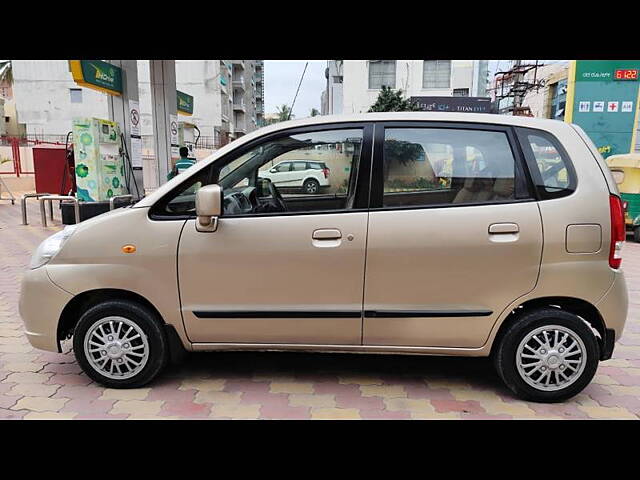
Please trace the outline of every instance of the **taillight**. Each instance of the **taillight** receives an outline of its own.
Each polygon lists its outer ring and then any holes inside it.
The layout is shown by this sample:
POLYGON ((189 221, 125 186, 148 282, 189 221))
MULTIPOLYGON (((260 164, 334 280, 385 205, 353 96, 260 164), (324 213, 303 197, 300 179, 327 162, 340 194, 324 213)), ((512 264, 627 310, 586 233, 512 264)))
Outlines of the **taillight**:
POLYGON ((330 172, 329 168, 325 167, 324 169, 323 167, 323 171, 325 179, 328 178, 330 172))
POLYGON ((621 254, 622 246, 626 236, 623 208, 622 202, 620 198, 614 195, 610 195, 611 236, 611 241, 609 259, 609 263, 612 268, 616 269, 620 268, 622 259, 621 254))

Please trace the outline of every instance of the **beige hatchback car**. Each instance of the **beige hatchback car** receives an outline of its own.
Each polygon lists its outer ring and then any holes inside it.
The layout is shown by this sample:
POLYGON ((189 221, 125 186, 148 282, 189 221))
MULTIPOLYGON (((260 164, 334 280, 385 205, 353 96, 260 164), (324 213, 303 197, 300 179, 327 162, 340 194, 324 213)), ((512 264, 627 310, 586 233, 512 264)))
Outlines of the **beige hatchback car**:
POLYGON ((48 237, 38 248, 22 281, 20 311, 32 346, 61 352, 61 341, 72 338, 76 358, 89 377, 112 388, 140 387, 153 379, 170 359, 185 351, 244 350, 276 350, 476 356, 491 356, 503 381, 519 397, 540 402, 560 401, 578 393, 591 381, 600 360, 609 359, 626 320, 628 300, 620 253, 625 234, 622 207, 616 185, 595 146, 579 127, 556 121, 497 115, 413 112, 317 117, 272 125, 238 139, 176 177, 134 205, 93 218, 48 237), (320 194, 284 194, 262 174, 285 160, 321 161, 332 173, 331 186, 320 194))

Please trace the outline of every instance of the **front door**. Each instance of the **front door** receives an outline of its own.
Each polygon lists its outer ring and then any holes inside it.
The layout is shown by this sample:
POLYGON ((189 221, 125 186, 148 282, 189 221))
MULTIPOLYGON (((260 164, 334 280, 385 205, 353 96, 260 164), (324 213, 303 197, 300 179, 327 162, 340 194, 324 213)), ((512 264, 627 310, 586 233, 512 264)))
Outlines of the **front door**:
POLYGON ((215 163, 217 169, 225 172, 217 181, 224 189, 225 209, 215 232, 197 232, 194 219, 187 220, 180 238, 178 257, 178 274, 183 318, 189 339, 196 343, 325 344, 361 344, 362 304, 367 221, 366 200, 369 192, 358 191, 361 185, 369 189, 371 126, 360 124, 346 125, 298 129, 259 140, 215 163), (343 173, 344 179, 323 196, 298 198, 278 192, 276 187, 260 180, 262 174, 276 162, 302 158, 332 164, 343 173))
POLYGON ((389 345, 476 348, 484 344, 496 319, 510 303, 534 288, 538 275, 542 249, 542 226, 537 204, 531 196, 511 129, 493 126, 444 124, 428 126, 424 124, 409 125, 400 123, 376 127, 376 134, 372 204, 369 222, 364 303, 363 344, 368 345, 389 345))

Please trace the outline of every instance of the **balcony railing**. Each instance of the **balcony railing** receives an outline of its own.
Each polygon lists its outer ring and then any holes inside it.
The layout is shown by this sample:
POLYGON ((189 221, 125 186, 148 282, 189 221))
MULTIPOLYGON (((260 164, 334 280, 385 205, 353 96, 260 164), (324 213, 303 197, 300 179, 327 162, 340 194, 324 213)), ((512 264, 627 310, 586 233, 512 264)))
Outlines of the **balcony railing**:
POLYGON ((234 87, 245 89, 245 80, 244 76, 234 76, 232 80, 232 83, 234 87))

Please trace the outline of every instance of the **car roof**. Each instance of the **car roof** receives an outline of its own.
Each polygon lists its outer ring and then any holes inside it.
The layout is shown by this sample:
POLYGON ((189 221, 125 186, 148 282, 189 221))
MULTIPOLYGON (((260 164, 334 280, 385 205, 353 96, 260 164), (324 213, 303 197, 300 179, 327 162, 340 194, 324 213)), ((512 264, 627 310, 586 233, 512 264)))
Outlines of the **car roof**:
POLYGON ((262 133, 297 127, 319 125, 329 123, 367 122, 373 121, 377 122, 384 121, 424 121, 477 123, 522 126, 536 128, 544 128, 545 124, 549 126, 564 122, 556 120, 519 116, 479 113, 445 112, 372 112, 368 113, 318 116, 280 122, 258 129, 262 133))

